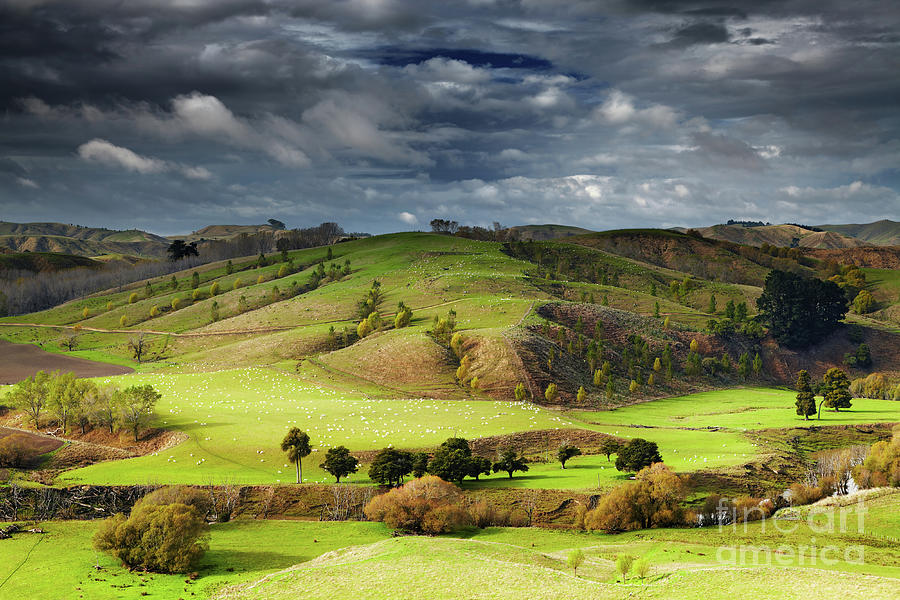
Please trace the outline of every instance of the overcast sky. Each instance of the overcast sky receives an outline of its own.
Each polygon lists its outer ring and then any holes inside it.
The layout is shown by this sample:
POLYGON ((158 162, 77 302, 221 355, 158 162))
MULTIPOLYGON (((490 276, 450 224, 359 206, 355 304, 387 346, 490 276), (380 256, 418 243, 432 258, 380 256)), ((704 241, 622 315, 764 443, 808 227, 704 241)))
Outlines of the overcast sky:
POLYGON ((0 220, 66 222, 177 234, 215 223, 260 223, 273 216, 296 228, 336 220, 348 230, 377 233, 422 228, 435 216, 472 224, 562 223, 597 229, 707 225, 733 218, 812 224, 900 219, 900 4, 883 0, 619 0, 467 0, 0 0, 0 220))

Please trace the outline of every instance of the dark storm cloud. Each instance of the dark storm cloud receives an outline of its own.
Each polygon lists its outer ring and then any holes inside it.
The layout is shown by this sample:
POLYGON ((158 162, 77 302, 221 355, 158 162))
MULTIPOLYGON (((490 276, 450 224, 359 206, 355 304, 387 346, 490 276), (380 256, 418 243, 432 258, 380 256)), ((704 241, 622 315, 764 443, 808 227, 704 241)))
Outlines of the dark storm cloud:
POLYGON ((749 2, 719 0, 539 1, 311 0, 0 0, 0 211, 3 219, 80 221, 177 233, 217 221, 259 222, 273 216, 294 225, 333 219, 354 230, 391 231, 445 216, 472 223, 560 220, 595 227, 694 224, 743 217, 773 221, 863 220, 899 216, 900 80, 896 77, 900 12, 893 3, 797 0, 749 2))

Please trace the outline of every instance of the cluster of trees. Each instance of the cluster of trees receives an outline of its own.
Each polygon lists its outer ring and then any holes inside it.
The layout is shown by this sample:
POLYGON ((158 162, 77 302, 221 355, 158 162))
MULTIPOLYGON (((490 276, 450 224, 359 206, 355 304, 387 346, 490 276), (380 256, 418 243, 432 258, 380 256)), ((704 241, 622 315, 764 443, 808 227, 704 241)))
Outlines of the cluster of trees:
POLYGON ((208 501, 206 495, 196 488, 161 488, 139 500, 128 515, 120 513, 102 522, 93 539, 94 548, 115 557, 131 570, 141 570, 160 573, 187 573, 195 566, 208 548, 208 526, 205 519, 208 501))
POLYGON ((842 291, 835 283, 812 278, 806 278, 790 273, 774 270, 767 276, 763 292, 757 300, 757 306, 761 319, 766 322, 773 336, 781 343, 789 347, 804 348, 820 341, 838 327, 839 322, 847 313, 847 301, 842 291))
POLYGON ((597 530, 613 533, 656 527, 669 527, 682 525, 691 520, 693 516, 681 506, 687 495, 688 487, 686 481, 673 472, 661 462, 657 462, 638 471, 634 481, 620 485, 602 498, 594 509, 589 511, 582 506, 576 513, 576 527, 580 529, 597 530))
POLYGON ((900 400, 900 382, 892 381, 889 377, 882 373, 873 373, 864 378, 859 378, 852 381, 849 389, 852 396, 858 398, 868 398, 890 400, 900 400))
MULTIPOLYGON (((729 337, 738 332, 752 338, 759 339, 763 337, 765 333, 763 328, 758 321, 748 317, 748 308, 746 302, 736 303, 730 298, 726 304, 722 319, 710 319, 707 324, 707 328, 714 334, 724 337, 729 337)), ((708 312, 715 315, 717 311, 715 294, 710 294, 708 312)))
POLYGON ((515 472, 524 472, 528 470, 527 460, 511 448, 501 449, 496 462, 473 454, 467 439, 454 437, 446 440, 431 456, 423 452, 411 452, 390 448, 386 448, 378 452, 370 466, 368 474, 372 481, 391 486, 400 485, 405 477, 411 474, 415 477, 421 477, 427 473, 461 485, 466 476, 477 480, 483 474, 506 472, 511 479, 515 472))
POLYGON ((81 268, 55 272, 41 272, 0 270, 0 316, 24 314, 41 310, 106 289, 117 288, 121 291, 125 285, 138 281, 166 275, 202 264, 198 257, 187 257, 176 262, 166 261, 144 261, 133 264, 123 261, 111 261, 99 269, 91 268, 81 268))
POLYGON ((809 374, 805 369, 799 372, 796 386, 797 392, 795 405, 797 414, 808 420, 809 416, 817 414, 820 420, 822 406, 832 409, 836 412, 843 408, 850 408, 852 404, 852 396, 850 392, 850 381, 845 372, 837 368, 830 368, 824 374, 822 384, 819 389, 823 397, 819 404, 817 410, 814 392, 811 385, 811 379, 809 374))
POLYGON ((844 364, 850 367, 857 367, 866 368, 872 366, 872 358, 870 349, 868 345, 864 343, 861 343, 854 352, 845 353, 844 358, 844 364))
MULTIPOLYGON (((297 484, 302 483, 302 459, 310 455, 312 451, 309 434, 296 427, 292 427, 281 442, 281 450, 285 452, 289 461, 295 463, 297 479, 297 484)), ((356 457, 352 456, 347 448, 343 446, 338 446, 329 449, 326 453, 325 460, 318 466, 336 478, 336 483, 340 483, 340 479, 358 471, 359 461, 356 457)))
POLYGON ((881 441, 874 444, 862 464, 855 466, 852 471, 854 481, 862 488, 882 487, 887 486, 900 487, 900 426, 896 426, 891 441, 881 441))
POLYGON ((41 417, 49 412, 64 434, 72 426, 78 426, 84 434, 88 427, 103 427, 113 433, 118 427, 132 432, 135 441, 139 440, 139 434, 152 420, 155 406, 161 395, 150 385, 131 386, 123 389, 113 385, 99 385, 88 379, 76 379, 73 373, 48 373, 41 371, 15 385, 7 395, 6 402, 26 413, 36 428, 40 427, 41 417))

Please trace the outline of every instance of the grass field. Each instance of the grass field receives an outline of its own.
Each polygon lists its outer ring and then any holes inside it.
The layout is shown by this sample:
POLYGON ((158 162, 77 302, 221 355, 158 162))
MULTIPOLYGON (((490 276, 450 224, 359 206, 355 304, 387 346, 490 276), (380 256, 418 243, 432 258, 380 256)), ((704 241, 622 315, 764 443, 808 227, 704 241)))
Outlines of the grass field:
POLYGON ((95 554, 89 543, 97 522, 43 522, 44 536, 21 534, 0 543, 0 598, 56 598, 129 599, 142 597, 293 598, 300 594, 305 598, 494 598, 515 596, 534 598, 620 598, 624 596, 673 599, 718 598, 758 599, 763 597, 804 598, 817 594, 838 595, 843 598, 899 598, 900 547, 885 542, 884 535, 897 534, 898 492, 866 500, 861 528, 858 504, 846 508, 847 531, 824 528, 824 509, 812 507, 817 520, 773 521, 721 528, 647 530, 617 535, 528 528, 468 529, 451 536, 436 538, 411 537, 390 539, 390 533, 382 524, 353 522, 331 523, 292 521, 239 521, 211 526, 210 549, 197 569, 199 578, 189 583, 184 576, 129 573, 108 556, 95 554), (651 574, 644 583, 632 577, 623 585, 615 572, 614 561, 619 552, 650 560, 651 574), (564 561, 571 548, 582 548, 588 559, 575 577, 564 561), (274 572, 260 583, 249 583, 274 572))
MULTIPOLYGON (((309 432, 316 449, 304 463, 304 481, 326 482, 331 479, 318 466, 326 448, 343 444, 354 451, 375 450, 385 447, 415 448, 432 447, 455 435, 472 438, 526 431, 578 426, 626 438, 641 437, 657 442, 664 461, 679 472, 741 464, 752 460, 759 450, 749 432, 755 429, 804 425, 793 413, 793 397, 791 392, 761 388, 744 388, 663 400, 602 412, 573 411, 564 413, 512 402, 381 398, 369 396, 371 389, 334 389, 270 369, 243 369, 201 374, 136 374, 112 379, 124 384, 151 383, 164 395, 158 407, 159 425, 185 432, 190 439, 156 455, 96 464, 62 474, 62 483, 127 484, 164 483, 202 484, 231 482, 244 484, 291 483, 295 473, 277 448, 286 429, 295 425, 309 432)), ((550 450, 545 463, 533 463, 529 471, 510 480, 502 473, 466 485, 568 489, 586 489, 613 484, 624 477, 602 456, 575 457, 563 471, 550 450)), ((855 400, 854 409, 837 413, 824 411, 822 425, 900 421, 900 405, 889 401, 855 400)), ((364 472, 351 477, 352 482, 368 482, 364 472)))
MULTIPOLYGON (((389 446, 412 448, 434 446, 454 435, 470 438, 566 426, 569 420, 536 406, 510 402, 370 399, 359 393, 345 394, 307 383, 277 371, 262 369, 244 369, 207 374, 146 374, 104 379, 125 385, 150 383, 164 395, 158 406, 159 425, 186 432, 190 439, 157 455, 93 465, 63 474, 62 481, 73 483, 120 484, 165 483, 206 484, 211 482, 258 483, 294 482, 294 467, 286 464, 278 446, 287 429, 296 425, 309 433, 316 450, 305 462, 304 481, 327 481, 331 479, 317 466, 329 446, 345 445, 353 450, 374 450, 389 446)), ((365 482, 364 473, 350 479, 365 482)))
POLYGON ((701 428, 715 427, 736 430, 747 430, 804 426, 848 425, 857 424, 900 421, 900 404, 892 401, 868 399, 853 399, 852 408, 837 411, 823 407, 820 420, 813 417, 808 422, 794 413, 795 391, 767 388, 736 388, 662 399, 614 410, 600 411, 574 412, 570 414, 591 423, 607 425, 639 425, 656 427, 701 428))

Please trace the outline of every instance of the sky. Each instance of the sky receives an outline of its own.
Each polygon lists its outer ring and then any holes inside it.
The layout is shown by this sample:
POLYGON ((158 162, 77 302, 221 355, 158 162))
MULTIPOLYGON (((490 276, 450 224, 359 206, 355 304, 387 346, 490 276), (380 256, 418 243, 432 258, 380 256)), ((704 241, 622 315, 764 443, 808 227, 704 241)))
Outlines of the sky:
POLYGON ((881 0, 309 0, 0 0, 0 221, 51 221, 179 234, 211 224, 251 224, 276 218, 295 228, 336 220, 348 231, 385 232, 427 228, 434 217, 471 225, 557 223, 593 228, 700 226, 738 219, 810 224, 861 222, 900 217, 900 4, 881 0))

